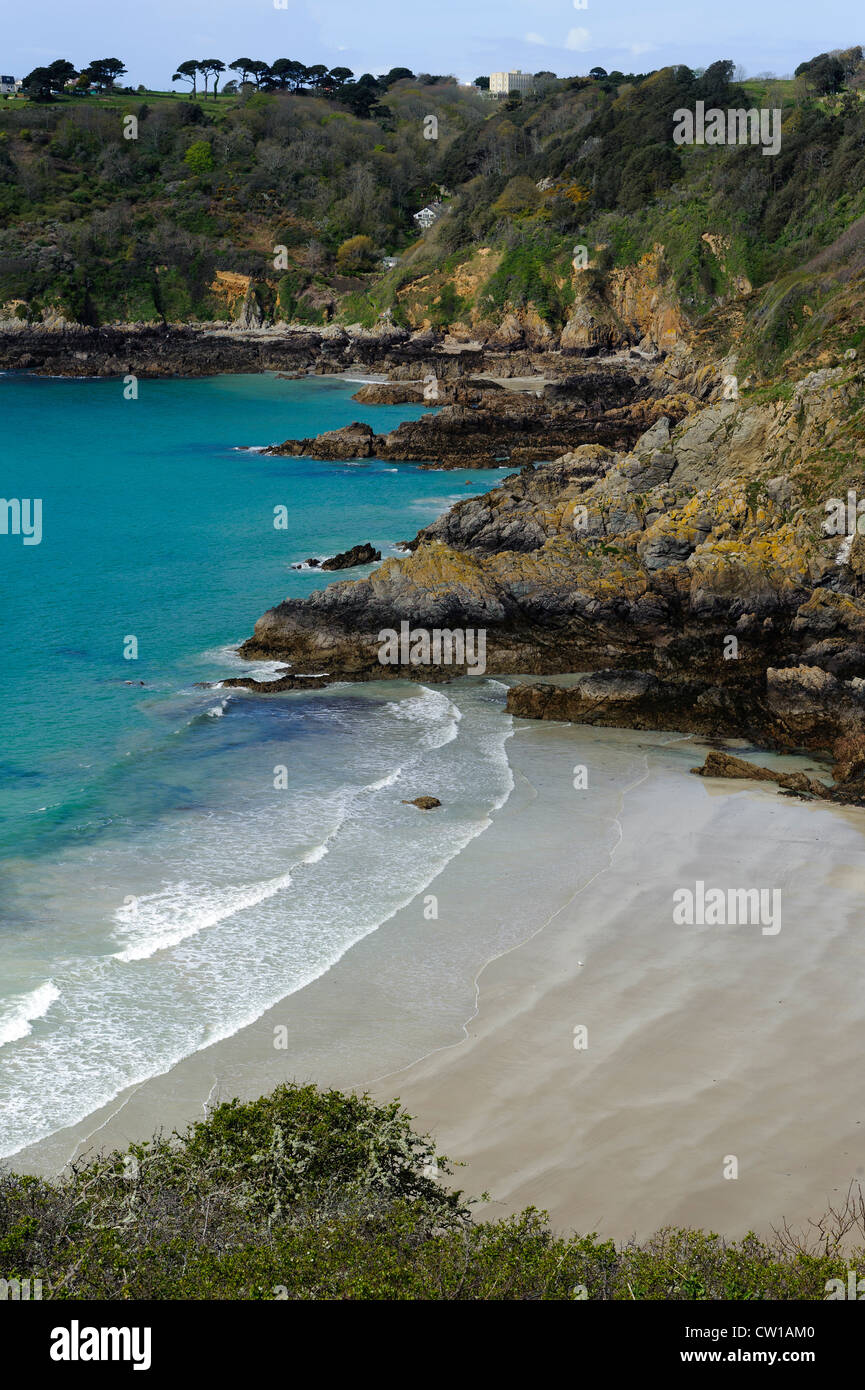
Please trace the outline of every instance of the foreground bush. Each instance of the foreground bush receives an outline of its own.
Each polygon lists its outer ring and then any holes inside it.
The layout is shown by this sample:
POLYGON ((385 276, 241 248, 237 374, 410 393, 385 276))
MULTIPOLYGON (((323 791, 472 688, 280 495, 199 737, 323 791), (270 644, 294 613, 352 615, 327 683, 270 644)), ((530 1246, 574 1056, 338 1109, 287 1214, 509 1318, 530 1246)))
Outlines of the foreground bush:
POLYGON ((829 1278, 846 1280, 848 1268, 865 1265, 865 1249, 847 1249, 865 1233, 861 1192, 851 1189, 845 1207, 814 1226, 810 1241, 782 1230, 768 1243, 751 1234, 734 1243, 696 1230, 664 1230, 645 1242, 618 1246, 595 1235, 559 1237, 535 1208, 494 1223, 474 1219, 462 1192, 445 1189, 439 1177, 452 1171, 427 1137, 417 1136, 398 1101, 380 1108, 370 1100, 310 1086, 283 1086, 253 1103, 229 1102, 186 1131, 74 1165, 68 1177, 56 1184, 8 1173, 0 1175, 0 1278, 42 1280, 42 1298, 139 1299, 419 1299, 431 1300, 646 1299, 824 1299, 829 1278))

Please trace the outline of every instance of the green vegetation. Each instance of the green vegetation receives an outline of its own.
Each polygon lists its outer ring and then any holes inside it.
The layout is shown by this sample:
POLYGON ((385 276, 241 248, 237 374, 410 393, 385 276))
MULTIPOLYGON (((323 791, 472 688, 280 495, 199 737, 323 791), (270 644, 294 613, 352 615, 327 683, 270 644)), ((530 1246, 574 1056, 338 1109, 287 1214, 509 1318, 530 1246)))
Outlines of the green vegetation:
MULTIPOLYGON (((359 270, 371 284, 381 255, 401 250, 417 238, 411 215, 434 195, 438 145, 423 138, 423 115, 437 111, 452 137, 485 117, 483 98, 450 82, 421 87, 411 75, 398 77, 388 93, 389 108, 376 120, 355 114, 332 94, 256 91, 188 99, 167 94, 107 92, 85 98, 66 96, 47 102, 0 102, 0 304, 15 314, 20 300, 30 321, 38 321, 42 310, 55 310, 86 323, 183 318, 210 320, 233 316, 237 303, 216 283, 218 271, 269 283, 275 294, 282 272, 292 272, 298 302, 304 289, 359 270), (337 262, 338 249, 348 240, 366 251, 354 267, 337 262), (289 246, 291 266, 274 270, 274 247, 289 246), (128 139, 128 115, 138 122, 128 139)), ((338 294, 356 293, 360 286, 339 285, 338 294)))
POLYGON ((531 305, 546 322, 557 326, 565 319, 568 305, 574 297, 568 281, 568 256, 560 241, 548 232, 539 229, 530 236, 522 238, 506 252, 498 268, 485 285, 481 303, 487 317, 501 312, 507 304, 520 310, 531 305))
POLYGON ((617 1245, 594 1235, 557 1237, 543 1214, 532 1208, 506 1220, 473 1220, 469 1203, 440 1180, 452 1171, 429 1139, 416 1135, 398 1101, 388 1105, 310 1086, 283 1086, 253 1103, 224 1103, 185 1132, 74 1164, 70 1177, 56 1184, 8 1173, 0 1174, 0 1269, 6 1279, 41 1278, 43 1299, 428 1299, 432 1300, 715 1299, 824 1299, 828 1279, 841 1278, 865 1256, 846 1247, 863 1235, 861 1194, 852 1189, 845 1206, 814 1227, 811 1242, 784 1230, 768 1242, 750 1234, 736 1242, 696 1230, 665 1230, 645 1242, 617 1245))
POLYGON ((721 352, 736 349, 741 371, 769 377, 793 363, 862 344, 865 266, 865 65, 859 48, 807 60, 792 81, 762 78, 736 84, 726 60, 697 73, 681 65, 646 74, 604 73, 559 80, 545 74, 538 93, 510 105, 447 78, 396 68, 381 77, 289 61, 186 59, 174 73, 190 94, 118 92, 105 59, 86 68, 86 92, 69 95, 69 63, 57 59, 32 101, 0 103, 0 305, 32 322, 51 309, 83 321, 233 318, 240 294, 237 277, 269 287, 274 314, 309 322, 330 318, 373 324, 383 313, 408 326, 488 323, 508 312, 534 311, 557 332, 582 294, 614 320, 609 277, 656 251, 657 287, 721 352), (781 152, 767 158, 759 146, 675 146, 672 112, 700 100, 723 108, 762 104, 783 112, 781 152), (420 238, 413 214, 437 199, 445 212, 420 238), (572 265, 575 245, 587 246, 591 265, 580 280, 572 265), (290 265, 273 261, 277 245, 288 246, 290 265), (430 114, 437 118, 437 139, 425 138, 430 114), (398 256, 398 267, 382 271, 383 256, 398 256), (131 139, 123 119, 138 120, 131 139), (486 275, 477 255, 491 254, 486 275))

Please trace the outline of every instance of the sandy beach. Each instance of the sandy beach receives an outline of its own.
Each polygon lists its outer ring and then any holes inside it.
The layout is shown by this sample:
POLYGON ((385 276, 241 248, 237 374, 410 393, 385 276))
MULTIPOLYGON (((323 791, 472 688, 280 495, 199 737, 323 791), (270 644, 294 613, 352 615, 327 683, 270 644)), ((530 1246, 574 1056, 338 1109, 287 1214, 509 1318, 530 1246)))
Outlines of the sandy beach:
MULTIPOLYGON (((187 1058, 165 1074, 128 1090, 87 1119, 15 1154, 12 1168, 55 1173, 74 1155, 182 1126, 219 1098, 256 1096, 286 1078, 370 1091, 381 1101, 398 1096, 449 1157, 465 1162, 454 1180, 469 1193, 490 1192, 489 1214, 498 1216, 532 1204, 548 1210, 555 1226, 625 1238, 672 1224, 698 1224, 734 1236, 815 1215, 865 1172, 865 1108, 857 1075, 865 1029, 859 938, 865 882, 865 812, 801 802, 762 784, 708 781, 688 775, 707 750, 698 740, 670 735, 516 721, 508 746, 515 789, 489 825, 417 898, 347 952, 328 972, 238 1033, 187 1058), (770 935, 759 925, 676 925, 673 894, 700 881, 708 887, 780 889, 781 929, 770 935)), ((808 759, 759 759, 808 768, 808 759)))

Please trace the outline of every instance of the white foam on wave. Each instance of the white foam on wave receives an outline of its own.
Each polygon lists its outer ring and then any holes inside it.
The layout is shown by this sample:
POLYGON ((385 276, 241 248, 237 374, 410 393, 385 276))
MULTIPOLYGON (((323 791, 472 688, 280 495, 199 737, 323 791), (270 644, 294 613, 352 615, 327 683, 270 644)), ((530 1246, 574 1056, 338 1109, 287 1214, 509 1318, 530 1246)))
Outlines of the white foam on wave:
POLYGON ((423 747, 432 750, 443 747, 458 737, 458 725, 462 718, 460 710, 448 697, 426 686, 420 686, 420 694, 398 701, 388 702, 385 708, 397 718, 425 725, 423 747))
POLYGON ((319 573, 323 562, 331 557, 327 555, 316 557, 317 564, 311 565, 304 560, 300 561, 297 560, 289 562, 290 568, 296 571, 319 573))
POLYGON ((368 785, 364 790, 375 791, 382 790, 395 784, 402 774, 402 768, 400 766, 392 772, 368 785))
POLYGON ((26 1037, 32 1033, 32 1022, 45 1016, 51 1006, 60 996, 60 991, 50 979, 27 993, 13 998, 0 1005, 0 1046, 26 1037))
POLYGON ((464 500, 464 492, 444 495, 433 495, 413 499, 409 505, 412 510, 430 511, 434 508, 440 509, 440 514, 450 509, 456 501, 464 500))
POLYGON ((169 886, 158 892, 137 898, 117 909, 113 918, 123 933, 137 938, 122 950, 114 953, 114 959, 127 963, 148 958, 160 951, 176 945, 188 938, 274 896, 292 883, 291 873, 287 872, 272 879, 247 885, 216 887, 212 885, 181 882, 169 886))
POLYGON ((114 913, 113 920, 123 933, 137 938, 113 955, 114 959, 127 963, 148 958, 273 897, 292 885, 294 873, 300 866, 316 864, 324 858, 346 820, 353 793, 340 797, 335 820, 322 841, 307 851, 285 872, 268 879, 244 885, 193 884, 183 881, 168 885, 158 892, 131 899, 114 913))
POLYGON ((222 718, 232 697, 228 696, 217 705, 210 707, 206 712, 209 717, 216 718, 222 718))
POLYGON ((237 649, 239 643, 208 650, 200 654, 199 660, 212 665, 219 665, 240 672, 257 676, 276 675, 285 671, 288 664, 283 660, 274 661, 247 660, 239 655, 237 649))

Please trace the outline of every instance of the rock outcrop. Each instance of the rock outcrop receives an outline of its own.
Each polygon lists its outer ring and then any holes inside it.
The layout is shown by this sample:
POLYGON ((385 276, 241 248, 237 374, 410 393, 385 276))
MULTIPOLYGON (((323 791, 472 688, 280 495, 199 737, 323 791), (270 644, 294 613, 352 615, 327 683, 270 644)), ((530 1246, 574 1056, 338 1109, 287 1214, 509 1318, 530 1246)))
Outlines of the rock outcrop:
POLYGON ((339 553, 322 562, 320 568, 324 571, 336 571, 372 563, 381 559, 381 552, 375 549, 369 541, 352 547, 349 551, 339 553))
POLYGON ((787 793, 805 798, 830 801, 842 804, 865 804, 865 764, 860 759, 854 768, 837 762, 834 771, 837 781, 831 785, 801 772, 781 772, 766 768, 719 750, 714 750, 707 755, 703 766, 690 769, 694 775, 725 779, 756 780, 774 783, 787 793))
POLYGON ((415 462, 441 468, 498 467, 504 462, 515 465, 550 460, 579 444, 595 444, 627 449, 661 416, 678 421, 696 405, 685 393, 664 394, 641 372, 601 366, 545 385, 535 391, 500 391, 493 382, 469 380, 453 386, 448 393, 451 404, 422 419, 404 422, 388 434, 376 435, 370 426, 358 423, 311 438, 288 440, 268 451, 272 454, 333 459, 373 457, 389 460, 415 462))
MULTIPOLYGON (((865 405, 865 373, 854 368, 814 373, 767 401, 711 401, 705 406, 684 390, 676 415, 657 417, 627 451, 599 441, 576 446, 547 463, 527 464, 482 496, 467 497, 413 539, 409 558, 388 559, 368 579, 333 586, 265 613, 242 650, 247 657, 284 657, 298 669, 327 670, 355 679, 405 676, 445 680, 469 667, 381 665, 379 631, 412 628, 484 631, 487 673, 548 676, 584 672, 574 684, 526 683, 511 688, 507 708, 523 716, 747 737, 772 747, 830 752, 851 787, 865 768, 865 588, 864 539, 826 536, 816 472, 826 448, 855 467, 865 405)), ((678 380, 704 391, 701 369, 681 358, 678 380)), ((834 472, 830 486, 843 496, 847 480, 834 472)))

